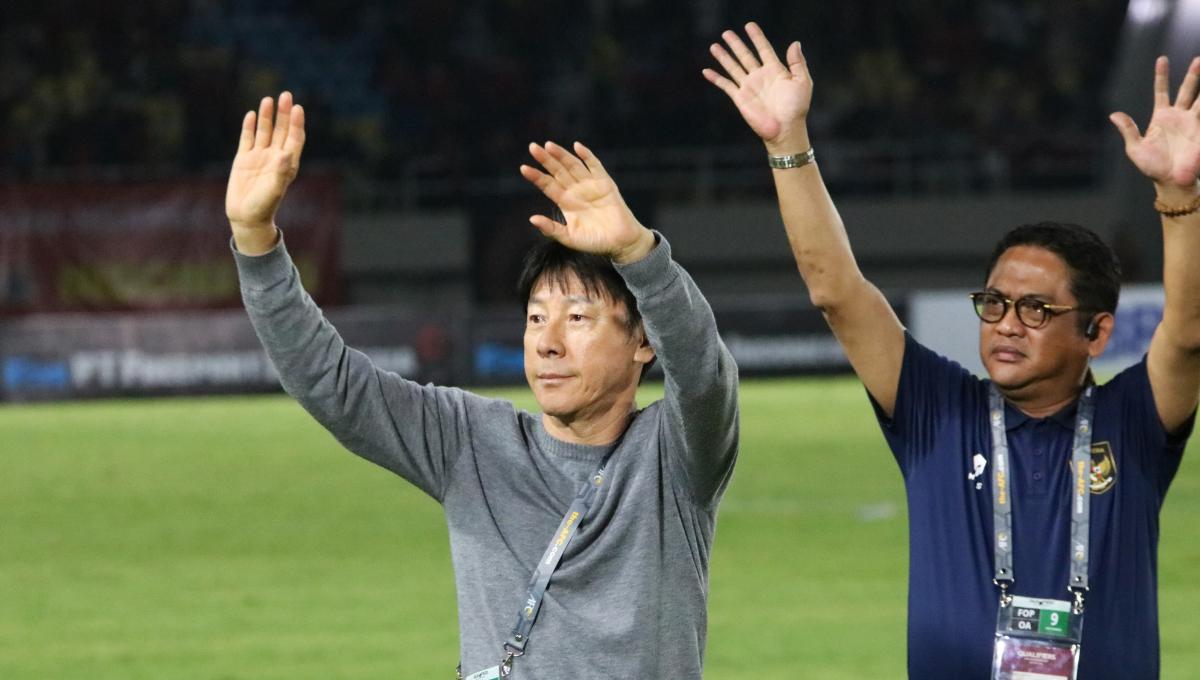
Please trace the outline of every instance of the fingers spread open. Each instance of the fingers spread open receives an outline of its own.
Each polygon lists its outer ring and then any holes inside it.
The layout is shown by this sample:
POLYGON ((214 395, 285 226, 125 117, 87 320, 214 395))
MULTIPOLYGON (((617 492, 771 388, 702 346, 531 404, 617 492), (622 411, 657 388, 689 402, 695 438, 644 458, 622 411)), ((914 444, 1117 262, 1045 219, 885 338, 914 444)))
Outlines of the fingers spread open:
POLYGON ((735 84, 739 85, 746 77, 746 72, 722 45, 715 43, 710 46, 710 52, 718 61, 735 84))
POLYGON ((744 69, 748 72, 760 67, 760 64, 755 56, 737 34, 731 30, 727 30, 722 35, 728 45, 744 69))
POLYGON ((1142 138, 1136 124, 1130 116, 1122 112, 1111 113, 1109 118, 1123 138, 1126 147, 1136 144, 1142 138))
POLYGON ((1188 70, 1177 94, 1175 106, 1179 108, 1187 109, 1191 108, 1196 99, 1197 85, 1200 80, 1200 57, 1196 57, 1192 61, 1189 66, 1188 70))
POLYGON ((522 164, 519 169, 521 175, 528 181, 533 184, 548 198, 557 204, 564 191, 563 187, 559 182, 549 175, 539 170, 528 165, 522 164))
POLYGON ((1154 91, 1154 102, 1155 108, 1169 106, 1168 76, 1169 68, 1168 58, 1164 56, 1160 56, 1156 61, 1155 68, 1154 91))
POLYGON ((299 105, 295 105, 291 111, 289 128, 286 141, 283 147, 284 151, 291 152, 299 155, 302 151, 306 139, 305 124, 305 113, 303 107, 299 105))
POLYGON ((578 158, 567 149, 552 142, 546 142, 546 150, 563 165, 574 180, 581 181, 589 179, 592 173, 578 158))
POLYGON ((755 22, 749 22, 745 28, 748 36, 756 48, 759 58, 764 65, 780 63, 777 54, 762 30, 755 22))
POLYGON ((274 103, 272 98, 265 97, 261 100, 258 114, 257 127, 254 148, 266 148, 270 146, 273 119, 274 103))
POLYGON ((245 115, 243 119, 238 148, 238 154, 252 149, 254 143, 256 120, 256 115, 254 111, 248 111, 245 115))
POLYGON ((573 176, 555 156, 551 154, 547 147, 534 143, 530 143, 529 149, 532 156, 560 183, 565 184, 574 182, 573 176))
POLYGON ((737 85, 727 78, 719 74, 715 71, 711 69, 706 68, 702 70, 703 76, 711 83, 719 88, 728 95, 731 99, 735 98, 738 91, 737 85))
POLYGON ((547 142, 546 149, 554 158, 558 160, 570 175, 573 180, 578 181, 587 180, 590 176, 590 172, 584 164, 566 148, 552 142, 547 142))
POLYGON ((576 141, 573 146, 575 151, 582 160, 593 177, 604 179, 611 179, 600 160, 590 149, 580 142, 576 141))
POLYGON ((278 104, 271 141, 271 146, 278 149, 283 148, 290 130, 289 126, 293 103, 292 96, 290 92, 285 91, 279 95, 278 104))

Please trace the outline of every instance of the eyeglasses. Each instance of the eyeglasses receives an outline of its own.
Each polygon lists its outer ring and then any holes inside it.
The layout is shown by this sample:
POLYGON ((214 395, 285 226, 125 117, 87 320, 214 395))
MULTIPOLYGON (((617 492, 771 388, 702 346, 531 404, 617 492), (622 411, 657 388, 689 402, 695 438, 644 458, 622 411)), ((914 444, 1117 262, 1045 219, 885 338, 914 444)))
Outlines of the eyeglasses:
POLYGON ((969 294, 976 313, 981 320, 988 323, 998 323, 1007 313, 1010 305, 1015 307, 1018 320, 1026 327, 1035 329, 1044 326, 1053 316, 1080 309, 1075 307, 1045 303, 1031 296, 1020 297, 1016 302, 996 292, 981 291, 969 294))

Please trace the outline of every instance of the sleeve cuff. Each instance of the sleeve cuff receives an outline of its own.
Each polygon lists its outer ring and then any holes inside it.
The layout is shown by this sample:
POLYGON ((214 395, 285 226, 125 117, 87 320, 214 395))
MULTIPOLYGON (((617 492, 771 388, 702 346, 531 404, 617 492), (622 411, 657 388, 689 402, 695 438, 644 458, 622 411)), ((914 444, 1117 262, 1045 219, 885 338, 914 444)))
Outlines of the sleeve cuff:
POLYGON ((295 267, 286 248, 282 231, 280 231, 278 241, 270 251, 258 256, 245 255, 238 250, 231 236, 230 247, 234 255, 242 288, 248 290, 265 290, 289 278, 295 267))
POLYGON ((625 264, 619 264, 614 262, 614 266, 631 290, 635 292, 635 297, 641 297, 636 293, 653 294, 669 286, 679 274, 673 266, 670 245, 660 232, 654 230, 656 245, 646 256, 639 260, 625 264))

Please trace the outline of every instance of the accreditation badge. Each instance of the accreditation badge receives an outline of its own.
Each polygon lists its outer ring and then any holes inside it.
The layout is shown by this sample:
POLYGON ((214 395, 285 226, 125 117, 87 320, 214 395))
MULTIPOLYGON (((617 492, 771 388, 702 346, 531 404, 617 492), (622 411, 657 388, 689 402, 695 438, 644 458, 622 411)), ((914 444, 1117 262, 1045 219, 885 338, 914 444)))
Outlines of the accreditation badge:
POLYGON ((1076 680, 1080 649, 1083 615, 1073 611, 1071 602, 1059 600, 1013 597, 1007 605, 1002 603, 999 610, 995 640, 992 673, 992 680, 1076 680))
POLYGON ((463 680, 498 680, 501 678, 500 667, 499 665, 485 669, 464 677, 463 680))

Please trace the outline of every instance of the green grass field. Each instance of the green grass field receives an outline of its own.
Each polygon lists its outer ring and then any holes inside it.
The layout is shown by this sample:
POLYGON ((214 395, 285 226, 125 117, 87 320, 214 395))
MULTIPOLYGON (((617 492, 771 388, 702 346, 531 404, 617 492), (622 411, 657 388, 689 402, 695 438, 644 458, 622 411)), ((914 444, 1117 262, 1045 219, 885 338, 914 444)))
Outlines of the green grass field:
MULTIPOLYGON (((348 454, 295 404, 283 396, 96 402, 0 407, 0 679, 111 679, 450 678, 457 659, 457 626, 444 521, 436 504, 396 477, 348 454)), ((868 679, 903 678, 907 541, 902 482, 856 381, 843 378, 743 382, 741 460, 721 511, 711 573, 710 622, 706 677, 715 680, 778 678, 868 679)), ((1200 678, 1200 580, 1200 463, 1194 443, 1164 509, 1159 560, 1164 678, 1200 678)), ((503 393, 531 407, 524 390, 503 393)), ((649 387, 641 402, 652 400, 658 388, 649 387)))

